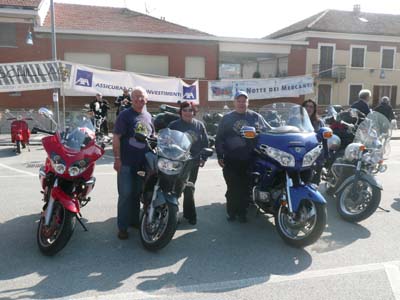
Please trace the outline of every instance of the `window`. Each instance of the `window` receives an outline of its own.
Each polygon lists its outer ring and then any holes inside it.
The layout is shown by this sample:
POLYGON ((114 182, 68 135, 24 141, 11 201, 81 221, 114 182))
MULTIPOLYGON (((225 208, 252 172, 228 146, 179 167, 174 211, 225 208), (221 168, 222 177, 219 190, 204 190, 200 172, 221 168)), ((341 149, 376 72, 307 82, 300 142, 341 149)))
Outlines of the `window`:
POLYGON ((0 47, 16 47, 16 25, 12 23, 0 23, 0 47))
POLYGON ((381 68, 389 69, 393 69, 395 64, 394 63, 395 56, 396 50, 395 48, 383 47, 381 49, 381 68))
POLYGON ((188 78, 205 78, 205 58, 203 57, 186 57, 185 60, 185 77, 188 78))
POLYGON ((361 90, 362 90, 363 86, 362 84, 351 84, 349 88, 349 106, 358 100, 358 95, 361 90))
POLYGON ((219 78, 224 79, 234 79, 241 78, 241 66, 240 64, 226 63, 221 63, 219 66, 219 78))
POLYGON ((351 67, 356 67, 363 68, 365 63, 365 59, 366 47, 364 46, 352 46, 351 49, 351 67))
POLYGON ((331 85, 325 84, 320 84, 318 87, 318 104, 323 105, 330 105, 331 101, 331 85))
POLYGON ((111 68, 111 58, 110 54, 102 53, 87 53, 69 52, 65 52, 64 54, 64 58, 66 61, 73 62, 86 65, 99 67, 109 69, 111 68))
POLYGON ((131 72, 149 74, 165 76, 169 76, 169 56, 143 55, 127 55, 126 57, 125 66, 126 70, 131 72))
POLYGON ((319 44, 319 69, 318 71, 319 77, 324 78, 331 78, 332 76, 332 71, 334 63, 334 56, 336 45, 334 44, 319 44))

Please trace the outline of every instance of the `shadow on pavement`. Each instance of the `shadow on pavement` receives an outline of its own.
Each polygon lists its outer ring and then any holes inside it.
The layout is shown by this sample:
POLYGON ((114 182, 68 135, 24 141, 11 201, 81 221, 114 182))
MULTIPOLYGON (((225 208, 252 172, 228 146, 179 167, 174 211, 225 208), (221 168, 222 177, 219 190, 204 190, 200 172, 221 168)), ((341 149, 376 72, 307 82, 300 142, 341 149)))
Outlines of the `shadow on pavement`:
POLYGON ((249 212, 249 224, 229 223, 225 220, 225 206, 219 203, 198 207, 198 223, 195 227, 184 223, 179 225, 176 236, 167 247, 155 253, 148 252, 141 245, 138 231, 131 229, 129 241, 119 241, 116 236, 116 218, 111 218, 101 222, 86 223, 90 231, 84 232, 78 224, 72 237, 66 248, 53 257, 45 257, 40 253, 36 244, 36 230, 39 214, 21 216, 2 223, 0 227, 1 244, 0 261, 0 280, 14 280, 8 287, 22 279, 24 288, 12 289, 0 288, 0 298, 4 296, 16 299, 29 298, 36 299, 70 297, 86 291, 107 292, 122 287, 118 292, 124 292, 124 282, 133 282, 137 289, 149 292, 157 292, 160 288, 173 287, 185 289, 184 286, 242 280, 240 286, 233 285, 230 290, 238 289, 267 281, 271 274, 295 274, 308 268, 313 260, 307 250, 291 248, 280 239, 274 227, 264 215, 255 216, 255 211, 249 212), (170 266, 175 271, 178 267, 177 273, 172 273, 170 266), (161 268, 170 268, 164 272, 161 268))

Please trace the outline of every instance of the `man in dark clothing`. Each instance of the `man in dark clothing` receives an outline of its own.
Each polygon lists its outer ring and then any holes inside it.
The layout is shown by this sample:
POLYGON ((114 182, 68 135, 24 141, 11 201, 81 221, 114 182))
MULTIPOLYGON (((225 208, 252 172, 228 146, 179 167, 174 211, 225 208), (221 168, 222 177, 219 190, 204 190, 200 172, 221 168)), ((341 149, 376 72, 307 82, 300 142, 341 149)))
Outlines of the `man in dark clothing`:
POLYGON ((183 210, 183 216, 187 219, 190 224, 195 225, 197 221, 197 216, 195 207, 194 192, 194 185, 197 179, 199 168, 204 166, 205 162, 205 158, 200 156, 201 150, 207 147, 209 143, 207 133, 204 124, 200 121, 194 118, 196 113, 194 105, 191 102, 185 101, 180 104, 180 118, 170 123, 168 127, 171 129, 187 133, 192 137, 192 145, 190 149, 191 154, 194 159, 192 163, 193 164, 190 173, 189 182, 193 183, 193 186, 187 186, 184 191, 183 210))
POLYGON ((389 105, 390 101, 389 97, 385 96, 381 98, 380 104, 376 107, 375 106, 374 111, 376 111, 386 116, 386 118, 390 121, 391 121, 395 118, 394 115, 393 110, 390 104, 389 105))
MULTIPOLYGON (((108 111, 110 108, 109 104, 107 100, 102 98, 102 93, 98 92, 94 101, 90 103, 90 110, 92 111, 96 123, 98 121, 101 122, 99 130, 105 135, 108 136, 108 128, 107 117, 108 111)), ((97 130, 97 125, 95 123, 96 127, 97 130)))
POLYGON ((114 104, 117 109, 116 111, 116 115, 118 116, 120 112, 126 109, 131 107, 131 97, 129 91, 129 89, 125 87, 123 90, 123 95, 119 96, 115 101, 114 104))
POLYGON ((244 126, 253 126, 257 128, 265 123, 261 115, 253 111, 248 109, 249 100, 246 92, 242 91, 238 91, 235 96, 234 103, 235 110, 224 115, 218 127, 215 144, 219 164, 223 169, 224 178, 227 185, 227 191, 225 195, 227 202, 227 217, 228 221, 233 221, 238 216, 240 222, 246 222, 247 207, 249 200, 249 191, 250 177, 248 173, 250 166, 252 152, 254 148, 253 141, 245 139, 240 136, 240 129, 244 126))
POLYGON ((363 114, 367 115, 370 113, 370 109, 368 103, 371 96, 371 92, 369 90, 365 89, 364 89, 359 92, 359 100, 355 102, 351 105, 351 108, 353 108, 357 109, 363 113, 363 114))

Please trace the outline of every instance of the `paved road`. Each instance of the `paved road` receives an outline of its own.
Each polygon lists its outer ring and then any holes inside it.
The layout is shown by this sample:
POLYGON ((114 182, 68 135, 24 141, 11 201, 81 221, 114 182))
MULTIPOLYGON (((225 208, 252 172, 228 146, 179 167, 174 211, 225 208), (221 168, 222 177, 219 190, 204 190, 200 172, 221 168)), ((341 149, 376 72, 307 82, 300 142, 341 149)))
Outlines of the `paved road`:
POLYGON ((194 227, 182 221, 172 242, 164 249, 156 253, 149 253, 141 246, 138 231, 131 230, 129 241, 119 241, 116 236, 116 177, 111 165, 110 149, 100 161, 95 172, 97 184, 92 194, 93 201, 82 210, 90 232, 85 232, 78 226, 68 246, 55 257, 45 257, 39 252, 35 238, 37 223, 42 203, 37 172, 45 154, 40 146, 32 146, 30 151, 15 157, 10 147, 0 146, 0 299, 202 299, 396 299, 400 299, 400 257, 399 253, 400 227, 400 204, 398 182, 400 175, 400 141, 393 141, 388 171, 378 176, 385 188, 381 205, 387 212, 379 210, 370 218, 359 224, 350 224, 343 221, 337 216, 333 200, 329 198, 328 225, 321 239, 316 243, 304 249, 294 249, 283 243, 274 229, 273 220, 263 216, 257 216, 251 210, 248 224, 228 223, 225 219, 224 193, 225 187, 221 172, 215 160, 211 159, 200 173, 196 193, 198 212, 198 224, 194 227))

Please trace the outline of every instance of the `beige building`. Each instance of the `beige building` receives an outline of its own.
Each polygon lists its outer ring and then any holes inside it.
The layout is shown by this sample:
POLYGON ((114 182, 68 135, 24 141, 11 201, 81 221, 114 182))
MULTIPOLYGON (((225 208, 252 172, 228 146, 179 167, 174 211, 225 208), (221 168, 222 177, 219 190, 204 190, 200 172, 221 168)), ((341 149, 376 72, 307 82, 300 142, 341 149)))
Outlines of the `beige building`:
POLYGON ((374 107, 382 96, 390 96, 393 107, 400 105, 397 95, 397 87, 400 83, 400 58, 399 54, 400 44, 400 15, 392 15, 361 12, 359 5, 355 5, 352 11, 327 10, 269 35, 267 39, 281 39, 297 41, 308 41, 306 60, 306 73, 315 76, 315 94, 305 96, 317 100, 320 105, 338 104, 348 105, 357 100, 358 92, 362 89, 370 89, 374 100, 369 104, 374 107))

